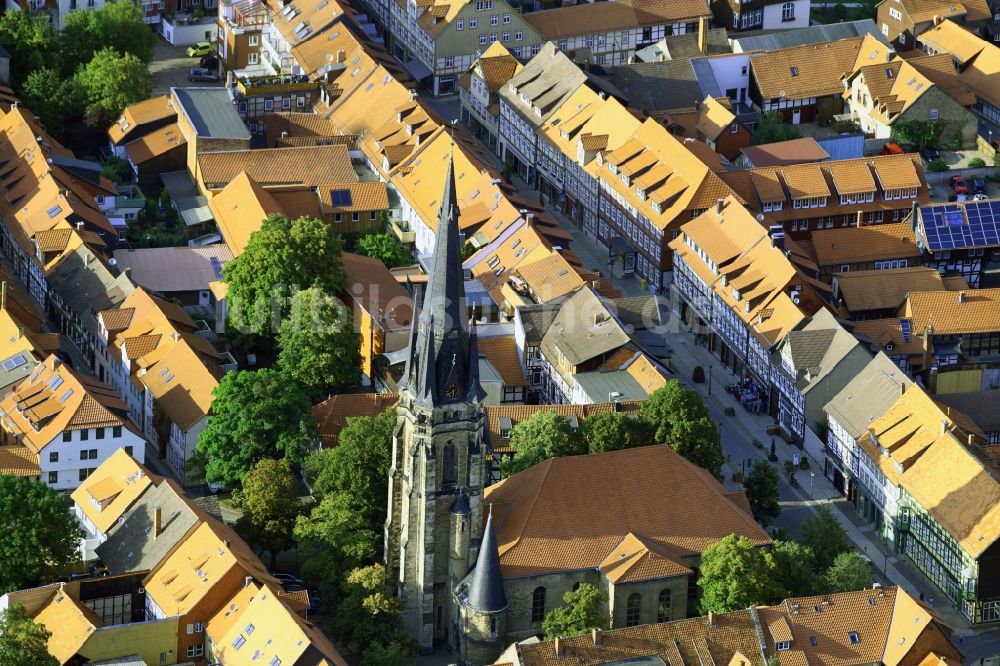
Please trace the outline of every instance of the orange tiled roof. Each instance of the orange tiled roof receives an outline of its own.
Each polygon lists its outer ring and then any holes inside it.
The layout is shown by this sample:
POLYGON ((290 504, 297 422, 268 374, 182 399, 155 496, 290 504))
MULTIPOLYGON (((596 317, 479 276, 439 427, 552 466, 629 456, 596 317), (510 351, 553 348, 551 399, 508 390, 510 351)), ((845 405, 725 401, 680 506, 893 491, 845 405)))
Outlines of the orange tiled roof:
POLYGON ((817 262, 821 266, 836 266, 855 263, 868 262, 880 259, 914 258, 920 256, 921 252, 915 242, 913 231, 907 222, 878 224, 866 226, 838 228, 812 232, 811 243, 817 262))
POLYGON ((349 418, 363 416, 374 417, 386 410, 395 408, 398 401, 398 393, 359 393, 333 395, 326 400, 314 406, 312 410, 312 415, 317 424, 324 448, 336 446, 340 433, 346 425, 349 418))
POLYGON ((0 446, 0 473, 19 476, 38 477, 40 472, 38 455, 25 446, 15 445, 0 446))
POLYGON ((272 187, 296 185, 309 186, 356 183, 358 179, 351 163, 347 148, 343 145, 317 146, 210 152, 198 154, 198 175, 208 190, 221 190, 243 171, 262 187, 272 187))
POLYGON ((506 577, 551 572, 597 568, 630 532, 679 557, 695 556, 725 536, 734 533, 744 535, 757 545, 770 544, 770 539, 752 517, 726 497, 723 487, 666 446, 650 446, 602 454, 552 458, 486 489, 486 501, 493 506, 502 573, 506 577), (713 515, 712 524, 706 524, 703 515, 713 515))
POLYGON ((786 99, 790 100, 841 94, 842 89, 841 76, 854 70, 854 64, 864 40, 861 36, 847 39, 782 49, 753 55, 750 60, 754 78, 764 99, 786 99))
POLYGON ((486 358, 497 371, 506 387, 528 386, 528 383, 518 357, 514 336, 491 336, 489 337, 478 337, 478 347, 480 355, 486 358))
POLYGON ((934 335, 953 335, 975 333, 990 333, 1000 331, 1000 288, 951 291, 911 291, 900 310, 900 315, 908 317, 912 320, 913 329, 918 332, 924 331, 928 325, 932 326, 934 335))

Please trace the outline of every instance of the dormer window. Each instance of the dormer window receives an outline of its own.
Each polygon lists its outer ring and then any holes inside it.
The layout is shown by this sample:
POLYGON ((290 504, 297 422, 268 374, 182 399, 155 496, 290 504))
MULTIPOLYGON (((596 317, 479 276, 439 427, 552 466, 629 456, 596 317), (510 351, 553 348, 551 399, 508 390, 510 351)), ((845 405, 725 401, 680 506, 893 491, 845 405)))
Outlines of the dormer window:
POLYGON ((776 651, 786 651, 790 649, 791 645, 790 641, 777 641, 776 644, 776 651))
POLYGON ((651 207, 654 212, 658 214, 662 214, 662 205, 659 203, 655 202, 651 202, 651 207))
POLYGON ((645 198, 645 194, 644 190, 640 187, 636 187, 635 189, 635 193, 636 197, 640 200, 644 200, 645 198))
POLYGON ((738 289, 734 288, 733 288, 731 292, 732 297, 735 301, 739 302, 741 298, 741 295, 738 289))
POLYGON ((629 186, 630 184, 630 178, 624 173, 623 172, 620 176, 621 180, 624 185, 629 186))

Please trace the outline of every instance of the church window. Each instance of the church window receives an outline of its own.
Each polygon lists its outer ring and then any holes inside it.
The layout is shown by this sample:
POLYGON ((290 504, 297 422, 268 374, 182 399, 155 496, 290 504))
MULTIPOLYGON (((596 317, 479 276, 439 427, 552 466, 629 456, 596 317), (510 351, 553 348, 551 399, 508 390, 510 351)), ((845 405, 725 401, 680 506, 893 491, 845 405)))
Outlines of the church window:
POLYGON ((641 599, 641 594, 635 593, 628 597, 626 606, 625 625, 627 627, 637 626, 640 621, 641 599))
POLYGON ((671 589, 663 589, 659 594, 658 601, 657 622, 665 622, 670 620, 671 600, 671 589))
POLYGON ((545 588, 540 586, 533 591, 532 597, 531 620, 533 623, 542 621, 545 613, 545 596, 546 592, 545 588))
POLYGON ((442 482, 445 484, 453 484, 457 482, 458 468, 455 445, 450 441, 444 446, 443 465, 443 475, 442 482))
POLYGON ((498 619, 494 616, 490 616, 490 636, 496 636, 498 631, 498 619))

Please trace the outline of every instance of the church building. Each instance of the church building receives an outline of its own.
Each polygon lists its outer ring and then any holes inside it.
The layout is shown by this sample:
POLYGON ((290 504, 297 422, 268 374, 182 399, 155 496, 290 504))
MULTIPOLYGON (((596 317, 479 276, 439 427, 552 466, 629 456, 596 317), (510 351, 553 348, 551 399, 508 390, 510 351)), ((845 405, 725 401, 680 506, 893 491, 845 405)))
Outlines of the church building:
POLYGON ((449 164, 429 279, 421 310, 411 329, 410 354, 401 384, 389 482, 389 513, 385 534, 387 576, 403 606, 404 626, 424 653, 446 645, 462 664, 491 664, 510 642, 541 634, 544 614, 562 604, 563 594, 586 582, 602 591, 612 628, 680 619, 698 614, 698 568, 702 551, 731 533, 745 536, 758 546, 768 546, 772 540, 753 518, 744 492, 727 492, 712 475, 662 445, 598 454, 551 459, 488 487, 484 394, 479 382, 476 332, 467 322, 454 175, 449 164))

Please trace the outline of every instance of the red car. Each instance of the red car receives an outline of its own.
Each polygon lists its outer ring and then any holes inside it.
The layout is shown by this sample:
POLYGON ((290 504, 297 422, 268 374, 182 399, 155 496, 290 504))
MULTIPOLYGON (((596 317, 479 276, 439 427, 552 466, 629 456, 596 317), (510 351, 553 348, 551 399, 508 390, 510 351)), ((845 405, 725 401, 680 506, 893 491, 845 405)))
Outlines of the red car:
POLYGON ((968 186, 962 175, 954 175, 951 179, 951 187, 956 194, 968 194, 968 186))

